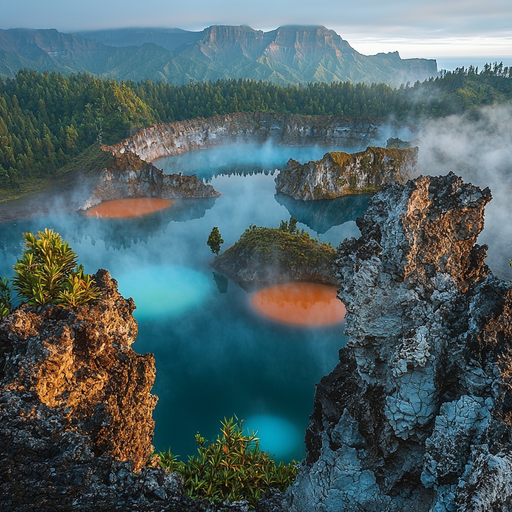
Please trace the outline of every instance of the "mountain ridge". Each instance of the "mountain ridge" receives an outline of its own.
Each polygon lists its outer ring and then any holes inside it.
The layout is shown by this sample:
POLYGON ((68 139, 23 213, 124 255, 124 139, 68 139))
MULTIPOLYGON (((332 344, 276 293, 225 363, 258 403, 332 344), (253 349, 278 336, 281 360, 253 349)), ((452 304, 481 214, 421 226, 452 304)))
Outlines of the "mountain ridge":
POLYGON ((68 75, 72 73, 85 72, 105 78, 140 81, 147 79, 180 85, 194 81, 215 81, 221 79, 248 79, 269 81, 279 85, 296 85, 317 82, 350 81, 370 84, 383 82, 396 87, 403 83, 421 81, 438 74, 436 60, 422 59, 401 59, 398 52, 384 53, 368 56, 358 53, 350 44, 334 31, 322 26, 286 25, 267 32, 246 26, 213 25, 199 32, 192 32, 179 29, 119 29, 65 34, 53 29, 16 29, 0 30, 0 77, 13 77, 16 71, 25 67, 39 71, 55 71, 68 75))

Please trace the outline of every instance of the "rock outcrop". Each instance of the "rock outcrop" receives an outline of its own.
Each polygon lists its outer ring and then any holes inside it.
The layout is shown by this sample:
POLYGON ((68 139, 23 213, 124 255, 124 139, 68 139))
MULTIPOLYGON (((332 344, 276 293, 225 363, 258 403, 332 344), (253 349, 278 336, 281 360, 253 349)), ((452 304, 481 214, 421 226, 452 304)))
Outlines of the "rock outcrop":
MULTIPOLYGON (((87 194, 87 198, 81 201, 78 209, 85 210, 105 201, 127 198, 150 197, 163 199, 216 197, 220 194, 210 185, 204 183, 194 175, 187 175, 177 174, 167 175, 150 163, 144 161, 130 151, 122 153, 114 153, 107 166, 102 169, 92 192, 87 194)), ((108 152, 108 147, 104 146, 103 150, 108 152)))
POLYGON ((337 280, 335 276, 335 264, 336 251, 330 245, 320 243, 310 238, 308 234, 293 234, 279 229, 252 227, 244 232, 238 241, 215 259, 212 263, 213 268, 237 282, 244 283, 268 283, 298 281, 306 281, 337 286, 337 280))
POLYGON ((212 117, 207 119, 201 118, 157 125, 143 129, 132 137, 107 148, 112 152, 121 154, 128 151, 137 155, 142 159, 149 162, 161 157, 181 154, 192 150, 222 146, 237 143, 262 143, 269 140, 279 145, 312 145, 317 144, 322 146, 363 147, 384 138, 381 128, 391 126, 388 122, 348 118, 337 116, 315 116, 293 115, 254 112, 252 113, 238 113, 212 117))
POLYGON ((181 494, 183 484, 178 476, 156 468, 145 467, 151 454, 154 423, 152 413, 157 401, 151 390, 155 377, 154 357, 150 354, 138 355, 130 348, 137 334, 137 324, 132 315, 135 306, 132 299, 125 300, 117 291, 117 286, 106 271, 98 271, 94 278, 104 294, 96 305, 81 307, 74 311, 58 307, 31 308, 26 306, 16 309, 0 326, 0 510, 146 510, 149 503, 163 503, 181 494))
POLYGON ((373 147, 368 147, 366 151, 352 154, 341 152, 327 152, 322 159, 301 164, 295 160, 290 159, 285 170, 279 172, 275 179, 277 192, 285 194, 299 200, 333 199, 348 194, 375 193, 383 186, 397 183, 403 184, 417 172, 417 166, 418 148, 400 149, 373 147))
POLYGON ((474 244, 483 227, 484 207, 491 197, 489 189, 482 190, 451 174, 443 177, 421 177, 406 184, 390 186, 374 196, 364 218, 357 221, 362 237, 343 242, 338 249, 339 297, 347 308, 346 324, 347 346, 340 350, 340 363, 317 385, 314 409, 306 434, 307 457, 295 484, 288 490, 288 503, 281 510, 326 512, 331 511, 483 512, 512 510, 512 428, 510 370, 512 363, 512 292, 510 285, 492 276, 484 263, 486 247, 474 244))

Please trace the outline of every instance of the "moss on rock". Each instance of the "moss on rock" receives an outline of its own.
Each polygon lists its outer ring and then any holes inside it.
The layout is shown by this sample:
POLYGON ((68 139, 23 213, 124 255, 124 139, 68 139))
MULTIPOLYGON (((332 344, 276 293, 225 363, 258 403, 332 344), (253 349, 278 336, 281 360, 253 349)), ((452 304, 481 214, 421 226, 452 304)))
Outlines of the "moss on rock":
POLYGON ((334 285, 338 284, 334 276, 334 263, 336 256, 336 250, 329 244, 321 243, 305 232, 297 232, 291 233, 282 229, 251 226, 242 235, 236 243, 215 259, 213 263, 214 268, 231 278, 237 281, 283 282, 290 281, 310 281, 334 285))

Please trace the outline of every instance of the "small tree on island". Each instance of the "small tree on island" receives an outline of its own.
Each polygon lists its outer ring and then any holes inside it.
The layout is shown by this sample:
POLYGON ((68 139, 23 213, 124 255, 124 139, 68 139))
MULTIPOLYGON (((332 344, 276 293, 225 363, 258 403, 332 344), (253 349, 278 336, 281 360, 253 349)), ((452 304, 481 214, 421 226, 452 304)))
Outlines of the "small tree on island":
POLYGON ((213 253, 217 255, 219 253, 221 245, 224 241, 222 238, 220 233, 218 227, 213 227, 211 232, 209 236, 208 237, 207 244, 210 248, 213 253))

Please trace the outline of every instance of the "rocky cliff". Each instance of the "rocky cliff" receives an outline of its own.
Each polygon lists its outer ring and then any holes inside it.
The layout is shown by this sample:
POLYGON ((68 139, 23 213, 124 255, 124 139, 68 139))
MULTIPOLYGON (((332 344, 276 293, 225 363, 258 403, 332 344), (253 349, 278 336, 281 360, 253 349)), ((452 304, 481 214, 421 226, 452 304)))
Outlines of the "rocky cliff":
POLYGON ((341 349, 338 366, 317 385, 314 408, 306 434, 307 457, 297 480, 288 493, 287 500, 274 496, 272 503, 280 503, 281 510, 304 511, 335 511, 480 512, 512 510, 512 429, 510 373, 512 362, 512 293, 510 285, 492 276, 484 263, 486 247, 474 244, 483 227, 484 207, 491 197, 488 189, 482 190, 451 174, 443 177, 421 177, 404 185, 392 185, 374 196, 363 219, 357 221, 362 237, 345 241, 338 249, 339 297, 347 308, 346 324, 347 346, 341 349))
POLYGON ((356 147, 364 146, 383 138, 379 131, 390 124, 366 119, 353 119, 336 116, 330 117, 276 114, 255 112, 253 113, 238 113, 212 117, 208 119, 200 118, 166 124, 159 124, 142 130, 132 137, 107 148, 114 153, 121 154, 129 151, 149 162, 161 157, 181 154, 191 150, 221 146, 236 143, 260 143, 270 140, 276 144, 287 145, 310 145, 356 147))
POLYGON ((366 151, 350 154, 343 152, 327 152, 322 159, 301 164, 295 160, 290 159, 285 170, 279 172, 275 179, 277 192, 291 196, 295 199, 308 200, 333 199, 348 194, 375 193, 383 186, 397 183, 404 184, 417 170, 418 148, 403 149, 372 147, 368 147, 366 151))
POLYGON ((158 468, 144 468, 151 453, 154 423, 152 413, 157 400, 150 392, 155 378, 154 358, 150 354, 138 355, 130 348, 137 334, 137 325, 132 315, 135 305, 118 294, 116 283, 106 271, 98 271, 94 278, 102 290, 102 298, 97 304, 72 311, 58 307, 31 308, 25 306, 14 311, 0 326, 0 490, 0 510, 143 510, 151 502, 163 502, 181 494, 181 479, 158 468))
MULTIPOLYGON (((205 184, 194 175, 185 176, 180 174, 165 175, 162 171, 151 164, 142 160, 128 150, 122 153, 114 153, 107 164, 101 171, 98 177, 94 177, 94 187, 92 192, 87 192, 87 197, 81 199, 78 209, 85 210, 104 201, 134 197, 153 197, 165 199, 200 197, 214 197, 221 195, 210 185, 205 184)), ((103 150, 108 152, 108 147, 104 146, 103 150)))

